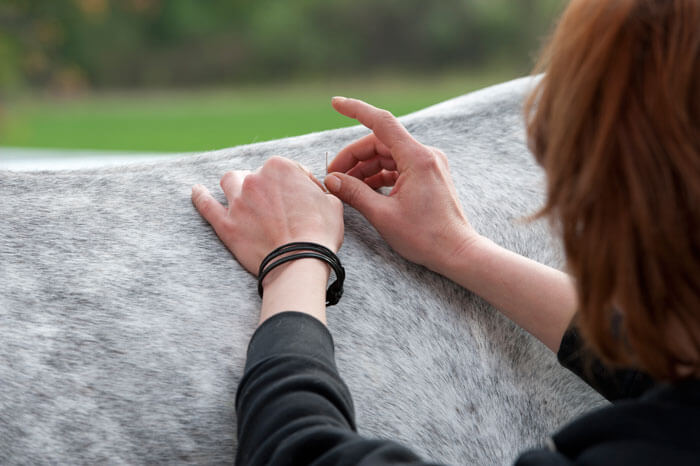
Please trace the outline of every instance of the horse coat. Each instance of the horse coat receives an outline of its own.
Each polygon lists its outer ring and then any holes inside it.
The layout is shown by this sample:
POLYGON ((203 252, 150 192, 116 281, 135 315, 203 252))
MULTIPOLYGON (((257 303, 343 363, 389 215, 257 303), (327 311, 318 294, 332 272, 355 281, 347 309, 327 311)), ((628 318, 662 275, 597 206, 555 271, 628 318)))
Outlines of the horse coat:
MULTIPOLYGON (((302 162, 316 174, 325 172, 324 152, 332 154, 369 131, 358 126, 155 162, 86 170, 29 172, 0 171, 0 464, 97 463, 174 463, 229 464, 234 461, 236 442, 234 396, 242 373, 247 345, 257 322, 260 303, 254 279, 235 260, 189 201, 192 184, 203 183, 224 202, 218 181, 227 170, 256 168, 274 154, 302 162)), ((411 447, 426 458, 454 464, 509 464, 525 448, 542 445, 548 434, 581 413, 603 403, 602 398, 557 363, 554 354, 479 297, 444 278, 397 256, 358 211, 345 207, 345 241, 339 253, 347 272, 344 298, 328 311, 328 324, 335 340, 337 364, 353 395, 361 434, 392 438, 411 447)), ((448 156, 457 191, 469 219, 477 231, 513 251, 558 268, 564 267, 563 250, 544 219, 527 225, 516 220, 535 211, 544 201, 544 177, 525 144, 521 103, 534 80, 525 78, 459 97, 400 118, 420 142, 442 149, 448 156)))

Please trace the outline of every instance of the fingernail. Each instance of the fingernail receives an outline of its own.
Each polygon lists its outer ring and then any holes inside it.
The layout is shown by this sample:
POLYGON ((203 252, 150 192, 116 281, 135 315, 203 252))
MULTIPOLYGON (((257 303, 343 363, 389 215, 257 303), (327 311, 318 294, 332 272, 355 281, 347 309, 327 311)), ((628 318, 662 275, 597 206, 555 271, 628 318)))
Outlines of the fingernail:
POLYGON ((204 188, 201 184, 194 184, 196 185, 192 186, 192 194, 194 195, 198 194, 202 192, 204 188))
POLYGON ((330 191, 335 192, 340 191, 341 181, 338 177, 333 175, 330 175, 325 177, 324 182, 330 191))
POLYGON ((332 101, 336 102, 340 102, 339 103, 344 101, 347 100, 346 97, 338 96, 334 96, 332 99, 332 101))

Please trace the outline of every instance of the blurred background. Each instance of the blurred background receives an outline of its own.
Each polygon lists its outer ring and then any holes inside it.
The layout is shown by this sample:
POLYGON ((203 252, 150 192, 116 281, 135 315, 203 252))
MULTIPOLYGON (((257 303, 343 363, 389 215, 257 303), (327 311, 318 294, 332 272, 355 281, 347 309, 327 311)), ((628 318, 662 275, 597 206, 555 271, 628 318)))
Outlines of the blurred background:
POLYGON ((479 88, 529 74, 540 49, 566 0, 94 0, 0 0, 0 167, 28 166, 52 168, 51 159, 110 160, 209 150, 351 125, 352 121, 334 113, 329 104, 332 95, 356 96, 401 115, 479 88))

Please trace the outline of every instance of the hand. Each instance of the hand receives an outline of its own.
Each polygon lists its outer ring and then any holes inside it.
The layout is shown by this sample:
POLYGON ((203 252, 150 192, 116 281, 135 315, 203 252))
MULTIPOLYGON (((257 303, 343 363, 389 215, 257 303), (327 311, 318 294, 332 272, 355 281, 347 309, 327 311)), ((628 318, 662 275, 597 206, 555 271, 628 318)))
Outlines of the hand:
POLYGON ((414 139, 392 114, 355 99, 335 97, 331 104, 340 113, 357 120, 374 132, 343 148, 328 167, 330 173, 325 179, 325 184, 331 192, 356 209, 366 217, 394 250, 407 259, 441 273, 444 264, 479 237, 464 215, 449 173, 447 157, 437 149, 424 146, 414 139), (394 186, 389 195, 385 196, 373 190, 384 186, 394 186))
POLYGON ((193 203, 202 216, 210 223, 221 240, 247 270, 256 276, 261 262, 274 249, 289 242, 306 241, 322 244, 335 252, 339 251, 343 238, 343 205, 336 197, 325 193, 319 181, 298 163, 281 157, 271 157, 257 172, 231 171, 224 174, 220 183, 228 201, 228 207, 223 207, 202 185, 195 185, 192 190, 193 203))

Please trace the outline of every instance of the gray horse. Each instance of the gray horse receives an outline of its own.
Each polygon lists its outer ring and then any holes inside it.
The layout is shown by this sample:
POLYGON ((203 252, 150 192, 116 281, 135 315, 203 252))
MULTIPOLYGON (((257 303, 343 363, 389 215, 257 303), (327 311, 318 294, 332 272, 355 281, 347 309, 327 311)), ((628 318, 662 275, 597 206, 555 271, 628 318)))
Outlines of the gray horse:
MULTIPOLYGON (((259 304, 255 279, 238 264, 190 203, 190 187, 200 182, 224 199, 217 182, 226 170, 255 168, 274 154, 296 159, 318 174, 325 172, 324 152, 334 153, 368 131, 353 127, 157 162, 89 170, 0 173, 0 464, 99 463, 233 463, 236 449, 234 394, 243 369, 247 344, 257 322, 259 304)), ((367 436, 384 435, 406 444, 425 457, 453 464, 508 464, 524 449, 541 444, 550 432, 582 412, 603 403, 601 398, 557 363, 554 355, 479 297, 440 276, 398 257, 359 213, 347 207, 345 242, 339 254, 347 270, 345 295, 338 305, 329 309, 328 324, 335 338, 338 367, 353 394, 361 433, 367 436)), ((544 220, 526 225, 517 219, 534 211, 544 202, 543 174, 525 145, 521 105, 534 80, 524 78, 444 102, 400 119, 420 142, 442 149, 449 157, 453 177, 466 214, 476 230, 508 249, 557 268, 565 265, 561 247, 544 220)))

